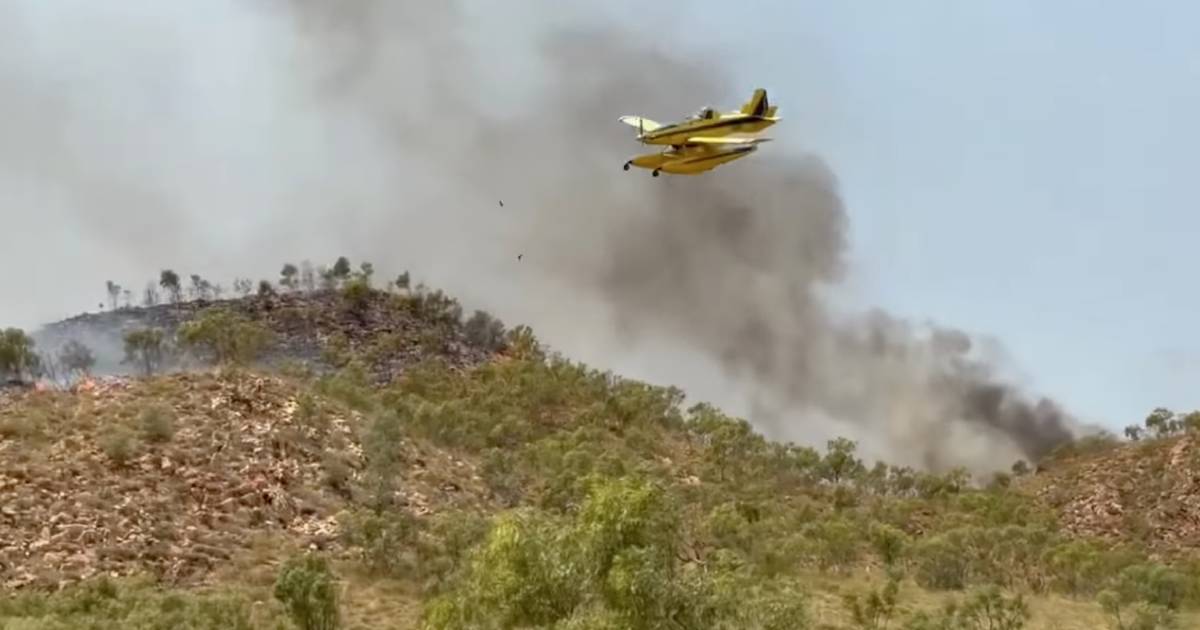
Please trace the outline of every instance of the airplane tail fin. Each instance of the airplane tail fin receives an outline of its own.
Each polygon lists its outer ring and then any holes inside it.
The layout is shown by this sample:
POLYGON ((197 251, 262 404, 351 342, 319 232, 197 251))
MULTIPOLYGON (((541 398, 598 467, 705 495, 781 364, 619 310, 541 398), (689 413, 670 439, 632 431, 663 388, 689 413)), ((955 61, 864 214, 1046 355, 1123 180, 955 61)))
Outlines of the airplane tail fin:
POLYGON ((740 110, 742 114, 758 116, 773 116, 777 108, 769 104, 766 90, 762 88, 756 88, 749 100, 743 104, 740 110))

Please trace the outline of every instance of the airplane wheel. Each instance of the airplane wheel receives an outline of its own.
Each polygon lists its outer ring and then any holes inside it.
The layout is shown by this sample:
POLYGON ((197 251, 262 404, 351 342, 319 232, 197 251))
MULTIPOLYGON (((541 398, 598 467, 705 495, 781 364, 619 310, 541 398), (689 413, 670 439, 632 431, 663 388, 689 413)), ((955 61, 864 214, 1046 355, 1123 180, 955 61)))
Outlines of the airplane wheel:
POLYGON ((626 162, 623 166, 623 170, 628 171, 630 168, 630 162, 626 162))
POLYGON ((652 171, 652 176, 655 177, 659 177, 660 173, 659 170, 655 169, 657 170, 652 171))

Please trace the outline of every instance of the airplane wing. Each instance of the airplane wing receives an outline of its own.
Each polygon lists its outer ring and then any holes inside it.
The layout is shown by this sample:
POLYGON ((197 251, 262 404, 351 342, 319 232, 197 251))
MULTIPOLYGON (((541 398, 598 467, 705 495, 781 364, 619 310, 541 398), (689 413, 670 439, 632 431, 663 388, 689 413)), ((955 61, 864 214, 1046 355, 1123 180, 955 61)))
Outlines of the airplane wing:
POLYGON ((621 122, 636 128, 640 128, 646 132, 652 131, 663 126, 662 124, 644 117, 627 115, 628 116, 621 116, 618 120, 621 122))
POLYGON ((736 145, 755 144, 763 142, 768 142, 772 138, 754 138, 732 137, 728 136, 718 137, 694 136, 687 139, 685 144, 702 145, 736 145))

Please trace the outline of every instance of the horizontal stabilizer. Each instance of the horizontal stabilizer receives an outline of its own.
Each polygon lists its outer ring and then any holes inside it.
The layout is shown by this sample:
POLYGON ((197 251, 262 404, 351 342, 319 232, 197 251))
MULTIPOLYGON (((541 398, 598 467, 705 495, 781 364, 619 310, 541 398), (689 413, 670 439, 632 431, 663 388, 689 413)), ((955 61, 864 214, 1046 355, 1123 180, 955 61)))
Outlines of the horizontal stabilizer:
POLYGON ((650 132, 663 126, 660 123, 643 117, 627 115, 619 117, 619 121, 635 128, 640 128, 645 132, 650 132))

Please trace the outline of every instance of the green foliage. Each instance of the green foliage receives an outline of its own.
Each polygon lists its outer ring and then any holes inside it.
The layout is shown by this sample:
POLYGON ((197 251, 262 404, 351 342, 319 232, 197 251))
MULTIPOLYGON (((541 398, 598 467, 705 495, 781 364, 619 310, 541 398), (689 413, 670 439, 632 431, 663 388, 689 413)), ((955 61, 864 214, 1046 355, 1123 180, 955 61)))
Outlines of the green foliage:
POLYGON ((475 346, 491 351, 499 351, 504 347, 505 335, 506 331, 503 323, 485 311, 476 310, 470 319, 464 323, 464 333, 468 342, 475 346))
POLYGON ((837 485, 847 479, 852 479, 866 471, 864 464, 854 456, 857 446, 856 442, 842 437, 828 441, 826 454, 821 463, 820 469, 823 478, 837 485))
POLYGON ((145 376, 151 375, 160 368, 168 352, 168 348, 165 335, 161 329, 146 328, 129 331, 124 336, 124 355, 123 363, 138 365, 145 376))
POLYGON ((198 317, 183 324, 178 333, 181 344, 185 349, 207 355, 209 360, 218 364, 246 365, 257 359, 273 340, 273 334, 267 329, 244 316, 227 309, 216 308, 203 311, 198 317))
POLYGON ((106 630, 286 630, 282 619, 264 609, 256 613, 248 598, 238 594, 220 592, 208 594, 158 590, 139 582, 125 580, 118 582, 104 576, 83 583, 68 586, 61 591, 50 594, 44 593, 0 594, 0 628, 15 630, 66 630, 71 629, 106 630))
POLYGON ((669 627, 692 629, 719 627, 771 628, 804 627, 804 612, 801 600, 780 598, 777 593, 748 591, 744 577, 733 567, 715 568, 713 573, 686 572, 677 557, 682 525, 678 507, 661 486, 635 478, 597 481, 577 512, 561 517, 526 508, 500 515, 482 544, 468 555, 467 568, 450 590, 430 601, 424 613, 425 627, 433 629, 480 627, 513 628, 518 627, 611 628, 643 629, 669 627))
POLYGON ((340 625, 338 594, 335 579, 325 558, 314 554, 291 557, 281 568, 274 586, 274 597, 284 605, 291 619, 300 630, 336 630, 340 625))
POLYGON ((22 380, 35 377, 39 372, 41 361, 35 351, 35 341, 23 331, 15 328, 9 328, 0 331, 0 380, 22 380))
POLYGON ((118 424, 112 427, 99 438, 99 445, 107 457, 117 466, 124 466, 136 454, 139 445, 137 435, 126 426, 118 424))
POLYGON ((899 577, 892 575, 881 589, 869 591, 865 596, 854 594, 847 594, 843 596, 843 602, 856 628, 860 630, 883 630, 889 627, 897 612, 899 585, 899 577))
POLYGON ((1020 594, 1008 598, 998 587, 988 587, 973 594, 961 602, 950 602, 939 614, 917 613, 903 626, 904 630, 1022 630, 1031 617, 1028 605, 1020 594))
POLYGON ((885 523, 872 523, 869 530, 870 541, 874 550, 885 566, 889 567, 894 566, 900 561, 908 543, 908 536, 901 530, 885 523))
POLYGON ((392 507, 403 467, 403 435, 402 420, 395 411, 382 411, 373 417, 362 440, 362 445, 366 466, 364 481, 367 492, 367 505, 379 515, 392 507))
POLYGON ((138 421, 144 438, 150 442, 167 442, 172 438, 175 432, 175 415, 173 409, 163 404, 156 403, 148 406, 139 413, 138 421))
POLYGON ((80 374, 87 374, 95 364, 96 360, 92 352, 88 347, 76 340, 72 339, 63 345, 58 354, 58 358, 63 368, 73 373, 80 374))
POLYGON ((1178 413, 1163 407, 1157 407, 1145 419, 1142 426, 1133 425, 1125 428, 1125 435, 1132 441, 1136 441, 1146 436, 1157 439, 1169 438, 1190 431, 1200 430, 1200 411, 1193 411, 1189 413, 1178 413))
POLYGON ((344 307, 348 313, 360 318, 364 317, 370 304, 372 291, 368 282, 365 278, 355 278, 346 282, 343 286, 341 293, 344 307))
POLYGON ((415 520, 407 512, 397 511, 356 510, 346 514, 340 519, 343 541, 356 549, 364 566, 370 571, 380 575, 401 576, 413 573, 418 566, 417 543, 418 530, 415 520))

